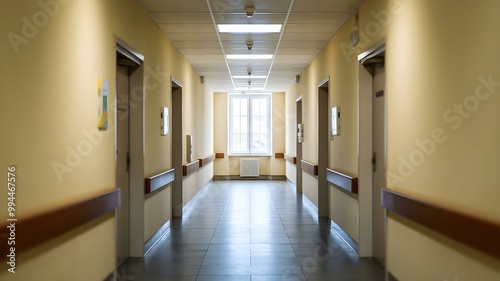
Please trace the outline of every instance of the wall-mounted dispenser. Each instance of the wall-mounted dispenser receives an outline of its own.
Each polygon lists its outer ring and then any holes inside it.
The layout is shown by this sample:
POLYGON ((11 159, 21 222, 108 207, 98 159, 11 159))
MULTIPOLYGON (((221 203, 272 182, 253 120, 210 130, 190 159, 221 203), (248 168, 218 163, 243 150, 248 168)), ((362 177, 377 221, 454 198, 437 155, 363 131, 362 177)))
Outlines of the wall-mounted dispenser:
POLYGON ((340 111, 340 107, 336 106, 338 107, 332 107, 331 114, 331 134, 333 136, 331 137, 340 135, 340 115, 341 117, 340 111))
POLYGON ((297 139, 299 143, 302 143, 303 142, 304 134, 304 125, 305 124, 301 123, 297 125, 297 139))
POLYGON ((186 138, 186 151, 187 155, 186 160, 188 163, 191 163, 193 158, 192 138, 192 136, 191 135, 187 135, 186 138))
POLYGON ((161 107, 160 112, 160 126, 161 136, 166 136, 169 132, 169 123, 168 108, 166 107, 161 107))

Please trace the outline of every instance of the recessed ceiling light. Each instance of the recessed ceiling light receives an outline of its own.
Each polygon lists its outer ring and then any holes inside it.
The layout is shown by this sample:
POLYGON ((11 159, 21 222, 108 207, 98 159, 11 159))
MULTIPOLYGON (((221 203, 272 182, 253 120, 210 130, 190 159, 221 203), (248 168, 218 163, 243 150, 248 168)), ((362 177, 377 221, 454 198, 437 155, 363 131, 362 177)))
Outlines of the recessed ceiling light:
POLYGON ((273 55, 271 54, 234 54, 232 55, 226 55, 226 59, 231 60, 237 60, 235 59, 244 60, 268 60, 273 59, 273 55))
POLYGON ((280 24, 218 24, 219 32, 224 33, 277 33, 281 32, 282 25, 280 24))
POLYGON ((237 91, 261 91, 265 89, 263 88, 258 88, 242 87, 238 87, 234 89, 237 91))
POLYGON ((267 78, 267 76, 231 76, 235 79, 263 79, 267 78))

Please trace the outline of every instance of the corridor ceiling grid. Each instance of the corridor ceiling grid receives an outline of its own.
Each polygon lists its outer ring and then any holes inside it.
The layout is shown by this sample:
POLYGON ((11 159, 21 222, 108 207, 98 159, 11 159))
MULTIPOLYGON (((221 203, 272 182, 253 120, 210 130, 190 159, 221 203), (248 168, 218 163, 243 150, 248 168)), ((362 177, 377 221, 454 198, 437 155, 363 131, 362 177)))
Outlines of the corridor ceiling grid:
POLYGON ((357 9, 363 0, 137 0, 197 71, 201 75, 205 77, 205 81, 214 92, 285 92, 297 77, 316 56, 342 25, 357 9), (280 33, 221 33, 218 24, 282 24, 280 33), (273 59, 259 60, 230 60, 225 56, 235 54, 260 54, 273 55, 273 59), (252 17, 248 18, 245 12, 245 7, 254 7, 255 11, 252 17), (249 52, 247 45, 250 41, 254 44, 249 52), (250 70, 252 78, 247 78, 250 70), (243 78, 234 78, 234 76, 243 76, 243 78))

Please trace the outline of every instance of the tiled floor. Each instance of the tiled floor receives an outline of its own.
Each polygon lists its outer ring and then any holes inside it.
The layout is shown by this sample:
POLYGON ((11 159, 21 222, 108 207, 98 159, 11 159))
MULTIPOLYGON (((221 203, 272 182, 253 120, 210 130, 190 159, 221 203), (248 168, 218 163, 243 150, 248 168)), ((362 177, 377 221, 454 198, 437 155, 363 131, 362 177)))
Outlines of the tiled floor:
POLYGON ((327 221, 317 220, 286 182, 280 181, 216 181, 209 187, 183 219, 174 220, 170 232, 143 258, 132 258, 126 263, 118 280, 203 281, 322 281, 328 280, 371 281, 383 280, 383 269, 374 259, 360 259, 330 228, 327 221))

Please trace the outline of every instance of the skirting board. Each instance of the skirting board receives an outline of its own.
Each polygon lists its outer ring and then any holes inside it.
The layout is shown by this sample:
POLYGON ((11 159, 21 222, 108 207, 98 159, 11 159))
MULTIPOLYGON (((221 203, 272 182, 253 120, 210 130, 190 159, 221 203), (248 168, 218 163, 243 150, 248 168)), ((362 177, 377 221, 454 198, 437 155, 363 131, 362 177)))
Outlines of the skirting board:
POLYGON ((287 178, 288 179, 286 179, 288 183, 292 188, 295 192, 296 190, 296 186, 291 180, 287 178))
POLYGON ((215 175, 213 178, 213 180, 269 180, 284 181, 286 180, 286 176, 277 175, 267 176, 260 176, 257 178, 242 178, 238 175, 215 175))
POLYGON ((330 226, 331 230, 335 232, 351 249, 359 255, 359 247, 357 243, 338 225, 331 219, 330 220, 330 226))
POLYGON ((170 231, 171 221, 172 220, 168 220, 164 225, 160 227, 156 233, 149 239, 144 243, 144 255, 145 255, 157 244, 160 239, 170 231))
POLYGON ((183 208, 182 214, 185 215, 190 211, 196 202, 199 198, 208 188, 212 183, 214 179, 210 179, 197 193, 183 208))
POLYGON ((316 217, 319 217, 318 212, 318 208, 313 202, 309 200, 305 194, 302 194, 302 199, 306 206, 307 207, 313 212, 316 217))

